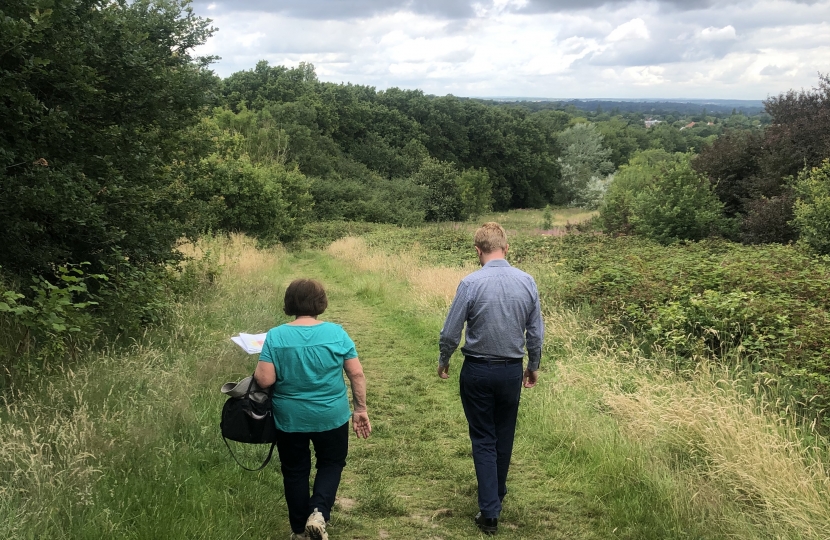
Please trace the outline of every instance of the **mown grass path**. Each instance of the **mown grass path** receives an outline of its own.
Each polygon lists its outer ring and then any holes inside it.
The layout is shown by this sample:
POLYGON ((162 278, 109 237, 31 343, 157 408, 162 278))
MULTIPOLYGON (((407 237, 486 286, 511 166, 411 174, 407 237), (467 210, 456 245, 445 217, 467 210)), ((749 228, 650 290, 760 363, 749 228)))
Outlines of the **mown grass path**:
MULTIPOLYGON (((218 387, 252 372, 258 359, 244 354, 228 338, 238 332, 260 332, 288 320, 281 312, 283 287, 296 277, 317 277, 327 286, 330 303, 323 319, 342 324, 355 341, 367 375, 369 411, 374 430, 370 440, 353 439, 330 530, 332 540, 481 538, 471 519, 477 510, 476 485, 466 425, 458 395, 459 356, 454 357, 448 381, 436 376, 437 342, 446 307, 415 305, 412 286, 387 275, 360 270, 324 252, 257 252, 248 248, 214 285, 184 305, 161 327, 153 329, 128 349, 108 349, 32 384, 0 411, 0 463, 0 538, 241 540, 284 539, 290 535, 277 460, 259 473, 244 472, 231 459, 218 433, 219 415, 224 399, 218 387)), ((539 386, 523 392, 517 437, 500 528, 501 538, 550 539, 625 539, 718 538, 704 516, 679 518, 648 459, 628 450, 594 385, 578 383, 596 374, 591 358, 564 358, 564 342, 580 336, 551 336, 539 386), (568 363, 568 378, 555 368, 568 363)), ((263 448, 236 446, 242 460, 251 465, 263 454, 263 448)))
MULTIPOLYGON (((476 485, 465 422, 458 395, 458 372, 461 362, 457 355, 453 359, 450 379, 442 382, 435 373, 438 335, 443 317, 427 316, 407 305, 405 285, 370 275, 361 274, 323 254, 308 254, 291 265, 291 275, 320 278, 329 289, 330 307, 323 318, 342 324, 355 341, 367 375, 369 408, 374 430, 368 442, 352 438, 349 463, 345 473, 331 530, 332 538, 476 538, 480 536, 470 520, 477 510, 476 485)), ((510 490, 501 519, 502 534, 508 537, 549 539, 606 538, 617 532, 624 538, 626 527, 612 526, 615 518, 604 515, 613 501, 600 501, 592 489, 583 489, 580 479, 595 474, 602 483, 602 466, 554 433, 536 433, 542 427, 534 421, 541 415, 557 415, 546 407, 557 405, 544 399, 546 387, 555 381, 545 373, 538 389, 524 390, 522 410, 509 483, 510 490)), ((608 494, 614 493, 614 485, 606 485, 608 494)))
MULTIPOLYGON (((349 460, 340 491, 340 500, 331 529, 332 538, 474 538, 479 536, 470 519, 476 511, 476 485, 465 422, 458 397, 457 374, 461 362, 455 357, 450 380, 440 380, 435 373, 437 354, 437 338, 441 320, 421 317, 395 299, 406 298, 403 284, 384 281, 375 276, 360 275, 322 254, 316 254, 291 266, 293 275, 320 278, 328 288, 331 306, 323 318, 343 325, 355 341, 367 375, 369 405, 374 432, 368 441, 352 439, 349 460)), ((516 496, 508 496, 502 520, 503 530, 527 538, 564 538, 587 537, 586 532, 592 529, 590 514, 557 516, 553 509, 556 497, 538 467, 530 466, 533 456, 519 444, 510 485, 516 496), (539 512, 532 512, 530 501, 536 499, 539 512)))

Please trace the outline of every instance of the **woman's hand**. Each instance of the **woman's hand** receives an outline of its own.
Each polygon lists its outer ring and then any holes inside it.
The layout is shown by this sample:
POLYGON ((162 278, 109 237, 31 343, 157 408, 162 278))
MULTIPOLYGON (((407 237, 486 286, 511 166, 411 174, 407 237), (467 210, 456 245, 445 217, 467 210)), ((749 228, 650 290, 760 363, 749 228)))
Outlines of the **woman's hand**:
POLYGON ((354 411, 352 420, 353 422, 353 427, 354 431, 358 437, 366 439, 370 435, 372 430, 367 411, 363 410, 364 411, 354 411))

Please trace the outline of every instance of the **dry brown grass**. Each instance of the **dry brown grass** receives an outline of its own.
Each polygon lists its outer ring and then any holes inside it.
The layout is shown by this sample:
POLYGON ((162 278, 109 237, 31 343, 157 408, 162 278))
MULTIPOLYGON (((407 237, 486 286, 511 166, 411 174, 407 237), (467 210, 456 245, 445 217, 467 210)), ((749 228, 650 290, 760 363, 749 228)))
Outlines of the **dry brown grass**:
POLYGON ((461 280, 475 269, 471 264, 462 268, 434 267, 421 265, 419 257, 420 248, 416 243, 409 252, 391 255, 375 250, 368 250, 360 237, 346 237, 335 242, 328 247, 328 253, 337 259, 346 261, 362 271, 378 273, 389 278, 406 282, 411 286, 413 293, 412 299, 418 307, 445 309, 450 303, 461 280))
POLYGON ((285 254, 281 247, 276 247, 265 250, 257 248, 256 240, 241 234, 235 233, 227 236, 203 237, 196 243, 188 242, 182 242, 179 246, 179 251, 193 261, 211 260, 223 268, 232 268, 234 274, 246 275, 263 271, 275 263, 275 259, 285 254))
POLYGON ((795 421, 774 415, 755 398, 745 396, 726 374, 704 364, 690 381, 649 381, 630 394, 611 391, 605 392, 605 400, 621 421, 621 428, 626 436, 654 449, 661 448, 663 455, 682 456, 686 464, 685 471, 702 492, 728 494, 730 501, 753 511, 751 518, 760 524, 779 529, 785 537, 830 538, 830 478, 823 462, 828 458, 825 451, 806 445, 792 427, 795 421))

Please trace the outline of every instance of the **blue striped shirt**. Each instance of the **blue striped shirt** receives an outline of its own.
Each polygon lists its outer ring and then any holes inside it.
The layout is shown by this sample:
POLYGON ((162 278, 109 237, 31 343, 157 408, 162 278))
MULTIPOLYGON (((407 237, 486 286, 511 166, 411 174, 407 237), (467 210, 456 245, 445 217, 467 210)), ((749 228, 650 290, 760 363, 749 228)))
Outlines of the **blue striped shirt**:
POLYGON ((544 330, 537 286, 532 276, 511 266, 505 259, 493 259, 461 281, 440 334, 439 347, 439 366, 449 365, 450 357, 459 345, 462 329, 467 323, 465 343, 461 350, 464 355, 485 358, 523 358, 527 347, 528 363, 527 368, 533 372, 539 369, 544 330))

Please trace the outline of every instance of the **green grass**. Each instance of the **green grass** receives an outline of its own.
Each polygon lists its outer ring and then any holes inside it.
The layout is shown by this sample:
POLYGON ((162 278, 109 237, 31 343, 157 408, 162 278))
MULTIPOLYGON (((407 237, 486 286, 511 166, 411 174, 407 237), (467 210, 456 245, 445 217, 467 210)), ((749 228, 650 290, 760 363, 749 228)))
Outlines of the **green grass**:
MULTIPOLYGON (((112 350, 85 358, 71 369, 9 392, 0 411, 0 538, 260 539, 287 538, 289 531, 277 462, 258 473, 246 473, 232 462, 219 436, 218 418, 223 399, 218 387, 252 372, 256 362, 228 340, 239 331, 260 332, 287 320, 280 310, 283 287, 295 277, 321 278, 329 290, 329 307, 323 318, 344 325, 356 343, 367 376, 369 410, 374 430, 370 440, 353 439, 330 530, 332 540, 382 538, 480 539, 471 519, 476 510, 476 484, 464 417, 458 397, 458 357, 454 358, 448 381, 436 377, 437 338, 447 306, 440 300, 419 301, 418 283, 320 252, 240 252, 216 283, 127 350, 112 350)), ((701 456, 673 439, 649 438, 636 406, 626 408, 627 399, 645 401, 675 388, 670 378, 647 377, 615 362, 612 351, 600 349, 604 332, 570 312, 547 312, 548 337, 539 386, 523 392, 516 446, 501 524, 501 537, 539 539, 824 538, 819 520, 812 533, 776 523, 774 512, 744 503, 730 495, 731 484, 720 487, 697 464, 701 456), (649 392, 653 380, 664 381, 649 392)), ((255 463, 264 448, 237 448, 248 463, 255 463)))

